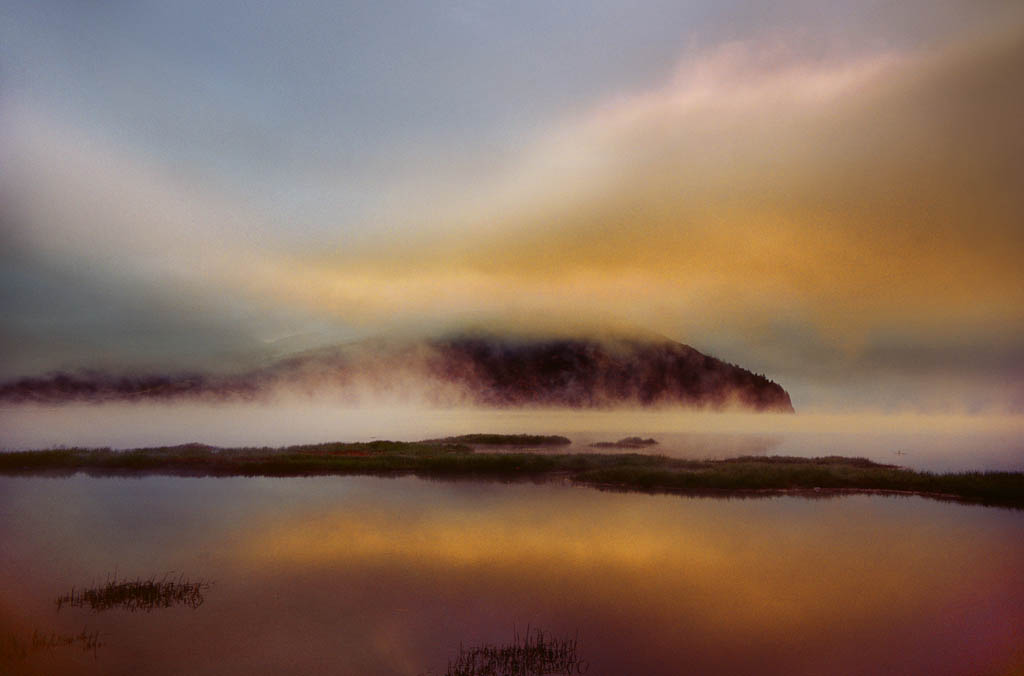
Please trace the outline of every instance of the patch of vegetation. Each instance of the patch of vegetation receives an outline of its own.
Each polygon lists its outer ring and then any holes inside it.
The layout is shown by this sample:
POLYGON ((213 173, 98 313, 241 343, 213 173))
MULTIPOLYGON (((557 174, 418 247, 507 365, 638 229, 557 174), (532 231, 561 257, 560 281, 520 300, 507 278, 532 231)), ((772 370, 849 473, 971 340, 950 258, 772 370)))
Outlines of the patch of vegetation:
POLYGON ((627 437, 614 442, 598 442, 590 444, 591 447, 598 448, 643 448, 649 446, 659 444, 654 438, 627 437))
POLYGON ((72 588, 69 593, 59 596, 55 601, 58 611, 65 607, 86 607, 95 612, 118 608, 131 612, 142 611, 148 612, 160 608, 167 608, 180 605, 195 609, 204 603, 204 593, 212 584, 204 580, 192 581, 181 576, 176 579, 165 576, 160 579, 154 577, 149 579, 119 580, 113 575, 103 585, 81 589, 72 588))
POLYGON ((577 655, 577 639, 561 639, 539 630, 532 632, 528 629, 522 637, 516 631, 511 643, 499 645, 487 644, 466 648, 461 646, 455 659, 449 661, 445 676, 537 676, 559 674, 585 674, 589 664, 577 655))
POLYGON ((5 635, 0 641, 0 660, 24 660, 34 653, 51 651, 55 649, 77 647, 84 652, 91 652, 95 658, 99 649, 104 645, 98 631, 91 631, 84 627, 81 632, 77 634, 58 633, 54 631, 46 632, 34 629, 31 637, 23 640, 20 636, 13 634, 5 635))
POLYGON ((91 473, 95 475, 126 475, 152 473, 198 476, 298 476, 332 474, 415 475, 446 477, 483 477, 506 480, 554 477, 603 488, 709 494, 757 494, 791 492, 836 493, 854 491, 898 492, 1024 509, 1024 472, 973 472, 942 474, 916 471, 859 458, 742 457, 724 460, 687 460, 640 453, 536 454, 475 452, 470 444, 433 440, 424 442, 377 441, 362 443, 334 443, 276 448, 246 448, 224 449, 198 445, 117 451, 106 449, 77 449, 0 453, 0 475, 91 473))
POLYGON ((468 434, 432 440, 423 443, 451 443, 477 445, 539 446, 566 445, 571 444, 571 440, 567 437, 555 435, 501 434, 468 434))

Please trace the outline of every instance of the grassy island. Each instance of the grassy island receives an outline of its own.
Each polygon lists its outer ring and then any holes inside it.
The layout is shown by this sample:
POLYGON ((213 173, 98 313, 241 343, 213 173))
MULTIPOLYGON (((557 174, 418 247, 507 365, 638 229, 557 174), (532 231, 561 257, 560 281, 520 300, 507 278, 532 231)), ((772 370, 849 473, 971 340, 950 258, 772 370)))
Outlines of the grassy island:
POLYGON ((554 454, 478 452, 468 442, 524 447, 524 435, 469 435, 452 441, 331 443, 273 448, 220 448, 197 444, 118 451, 109 449, 65 449, 0 453, 0 475, 65 475, 81 472, 94 475, 172 474, 192 476, 290 476, 366 474, 392 476, 413 474, 426 477, 514 479, 559 479, 609 489, 720 495, 748 495, 786 493, 813 495, 846 492, 904 493, 990 505, 1024 508, 1024 472, 971 472, 942 474, 916 471, 859 458, 835 457, 741 457, 723 460, 687 460, 647 454, 554 454))

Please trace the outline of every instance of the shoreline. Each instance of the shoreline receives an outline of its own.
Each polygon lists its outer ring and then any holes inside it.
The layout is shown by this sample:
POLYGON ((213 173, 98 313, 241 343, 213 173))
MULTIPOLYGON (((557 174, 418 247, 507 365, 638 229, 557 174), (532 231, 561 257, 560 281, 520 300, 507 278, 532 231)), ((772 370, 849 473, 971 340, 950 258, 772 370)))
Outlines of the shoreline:
POLYGON ((92 476, 128 476, 163 475, 196 477, 259 476, 273 477, 338 475, 413 476, 442 479, 555 480, 606 490, 739 497, 782 495, 829 497, 850 494, 914 495, 940 500, 1024 509, 1024 472, 966 472, 942 474, 918 471, 858 458, 834 456, 808 458, 785 456, 746 456, 717 460, 686 460, 659 455, 631 453, 529 453, 530 449, 562 444, 564 437, 531 437, 525 445, 521 435, 488 435, 485 446, 514 445, 520 452, 488 452, 464 441, 481 438, 482 434, 414 442, 381 441, 290 446, 278 448, 223 448, 194 444, 115 451, 108 449, 65 449, 0 453, 0 476, 69 476, 80 472, 92 476))

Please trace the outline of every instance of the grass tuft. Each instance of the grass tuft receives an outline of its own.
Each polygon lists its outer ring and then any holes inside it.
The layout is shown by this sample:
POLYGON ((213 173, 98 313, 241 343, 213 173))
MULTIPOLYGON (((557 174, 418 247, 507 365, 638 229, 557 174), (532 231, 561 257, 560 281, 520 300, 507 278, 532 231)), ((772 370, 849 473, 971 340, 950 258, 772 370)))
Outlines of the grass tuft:
POLYGON ((118 580, 115 575, 108 578, 103 585, 80 589, 72 588, 69 592, 58 597, 55 602, 58 611, 64 608, 90 608, 94 613, 117 608, 131 612, 142 611, 148 612, 160 608, 167 608, 180 605, 195 609, 204 603, 204 592, 210 588, 211 583, 203 580, 193 581, 180 576, 175 579, 166 575, 158 579, 154 577, 144 580, 140 578, 118 580))
POLYGON ((466 648, 461 646, 455 659, 449 661, 445 676, 538 676, 552 674, 581 674, 586 672, 588 663, 577 655, 577 639, 560 639, 538 629, 531 633, 529 626, 522 637, 516 631, 511 643, 499 645, 487 644, 466 648))

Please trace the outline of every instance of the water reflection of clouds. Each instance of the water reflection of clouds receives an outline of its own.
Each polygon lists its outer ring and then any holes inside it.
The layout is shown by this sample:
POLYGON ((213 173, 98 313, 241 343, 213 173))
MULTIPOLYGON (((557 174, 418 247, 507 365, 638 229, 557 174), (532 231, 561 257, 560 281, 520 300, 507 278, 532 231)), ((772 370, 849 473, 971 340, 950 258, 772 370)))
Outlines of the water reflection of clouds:
POLYGON ((697 673, 872 673, 881 665, 923 673, 985 672, 1013 653, 1015 627, 1024 626, 1024 597, 1014 574, 1024 564, 1021 513, 907 498, 850 497, 822 502, 788 498, 742 501, 609 493, 569 486, 340 477, 297 479, 185 479, 154 477, 126 481, 81 478, 54 480, 4 480, 4 549, 0 554, 0 629, 25 630, 55 622, 55 631, 79 631, 53 609, 54 587, 83 581, 117 563, 125 572, 152 569, 154 562, 218 579, 217 590, 198 612, 178 607, 143 616, 117 612, 90 616, 109 639, 96 665, 74 663, 74 673, 128 673, 142 669, 161 676, 212 665, 219 673, 326 672, 411 675, 441 669, 462 642, 467 645, 506 640, 514 624, 539 626, 558 635, 576 635, 593 674, 677 674, 682 665, 697 673), (83 493, 105 507, 65 530, 48 526, 74 512, 74 499, 83 493), (149 513, 147 537, 135 537, 149 513))
MULTIPOLYGON (((514 486, 508 502, 495 502, 469 510, 442 504, 410 520, 401 513, 365 505, 315 518, 281 522, 255 535, 245 556, 299 569, 412 567, 490 578, 498 588, 510 574, 531 579, 539 588, 558 587, 558 578, 582 576, 594 597, 618 596, 617 588, 641 595, 645 607, 680 608, 700 596, 715 603, 699 609, 700 617, 724 627, 760 627, 769 620, 773 626, 807 630, 835 620, 834 607, 846 607, 851 615, 911 611, 928 601, 917 578, 940 551, 947 565, 929 574, 929 585, 955 585, 956 577, 950 570, 964 570, 969 554, 942 545, 946 535, 928 529, 911 538, 881 510, 868 508, 881 518, 868 523, 856 499, 828 505, 830 522, 820 520, 820 502, 744 505, 670 497, 645 503, 633 497, 559 488, 514 486), (886 593, 864 595, 861 584, 886 593), (533 494, 520 502, 520 491, 533 494)), ((919 504, 915 502, 896 508, 903 518, 913 515, 919 504)))

